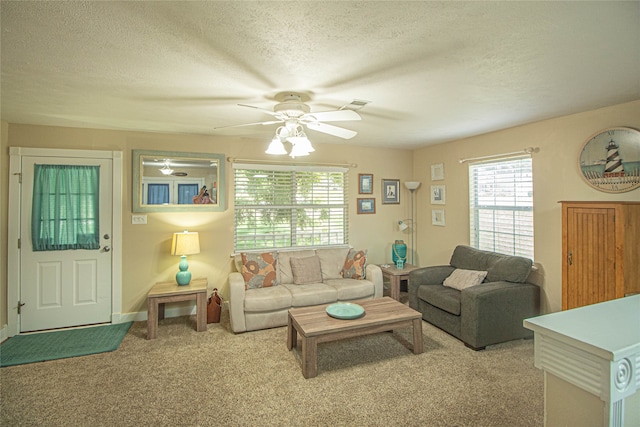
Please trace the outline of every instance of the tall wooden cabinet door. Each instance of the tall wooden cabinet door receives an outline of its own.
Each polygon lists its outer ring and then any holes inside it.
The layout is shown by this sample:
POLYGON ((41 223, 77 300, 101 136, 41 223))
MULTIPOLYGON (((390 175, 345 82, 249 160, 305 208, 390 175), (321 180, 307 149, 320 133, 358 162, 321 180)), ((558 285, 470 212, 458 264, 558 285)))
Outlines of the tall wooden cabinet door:
POLYGON ((563 263, 564 267, 563 294, 563 310, 579 307, 609 300, 616 298, 616 257, 615 208, 597 208, 567 207, 564 228, 566 235, 563 250, 565 257, 563 263))

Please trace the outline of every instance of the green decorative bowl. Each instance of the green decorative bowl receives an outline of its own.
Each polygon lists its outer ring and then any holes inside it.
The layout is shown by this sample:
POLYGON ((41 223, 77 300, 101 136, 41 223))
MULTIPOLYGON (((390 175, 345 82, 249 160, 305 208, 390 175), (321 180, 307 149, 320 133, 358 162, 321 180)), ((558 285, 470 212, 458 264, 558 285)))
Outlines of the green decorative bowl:
POLYGON ((326 309, 327 314, 332 317, 339 319, 356 319, 361 317, 366 313, 363 307, 357 304, 345 302, 346 303, 337 303, 329 305, 326 309))

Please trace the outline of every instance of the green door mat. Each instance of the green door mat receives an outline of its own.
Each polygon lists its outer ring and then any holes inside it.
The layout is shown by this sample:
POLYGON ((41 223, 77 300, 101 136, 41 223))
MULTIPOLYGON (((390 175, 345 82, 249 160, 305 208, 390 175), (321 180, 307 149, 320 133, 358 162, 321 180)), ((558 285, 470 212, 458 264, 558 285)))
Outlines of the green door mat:
POLYGON ((117 349, 133 322, 117 324, 39 333, 13 336, 0 346, 0 366, 4 367, 86 355, 112 351, 117 349))

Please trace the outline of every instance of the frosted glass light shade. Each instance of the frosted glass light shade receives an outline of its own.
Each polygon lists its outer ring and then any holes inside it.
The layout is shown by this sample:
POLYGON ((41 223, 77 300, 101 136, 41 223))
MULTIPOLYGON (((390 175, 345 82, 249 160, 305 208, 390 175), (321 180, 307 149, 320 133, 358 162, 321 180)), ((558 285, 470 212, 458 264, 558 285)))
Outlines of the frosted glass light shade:
POLYGON ((410 190, 415 190, 419 187, 421 183, 417 181, 407 181, 404 183, 406 188, 410 190))
POLYGON ((310 154, 310 152, 302 145, 304 144, 294 144, 291 150, 290 155, 292 158, 306 156, 310 154))
POLYGON ((299 149, 308 153, 315 151, 316 150, 312 147, 311 143, 306 136, 296 136, 292 137, 288 137, 287 140, 299 149))
POLYGON ((276 136, 272 140, 268 148, 265 152, 266 154, 277 155, 282 155, 287 154, 287 152, 283 144, 280 139, 276 136))

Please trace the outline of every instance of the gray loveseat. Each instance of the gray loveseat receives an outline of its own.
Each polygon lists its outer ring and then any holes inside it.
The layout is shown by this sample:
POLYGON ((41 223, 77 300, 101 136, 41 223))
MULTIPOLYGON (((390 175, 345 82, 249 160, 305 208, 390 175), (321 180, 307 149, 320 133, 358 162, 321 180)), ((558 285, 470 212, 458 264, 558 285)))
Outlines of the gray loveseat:
POLYGON ((511 340, 532 337, 532 332, 523 327, 523 319, 539 315, 540 297, 539 287, 526 281, 531 271, 532 261, 526 258, 498 254, 460 245, 455 248, 449 265, 422 268, 411 272, 408 286, 410 307, 421 312, 423 319, 463 341, 465 345, 475 350, 483 350, 486 346, 511 340), (457 269, 487 272, 484 281, 478 285, 459 290, 442 284, 457 269))

